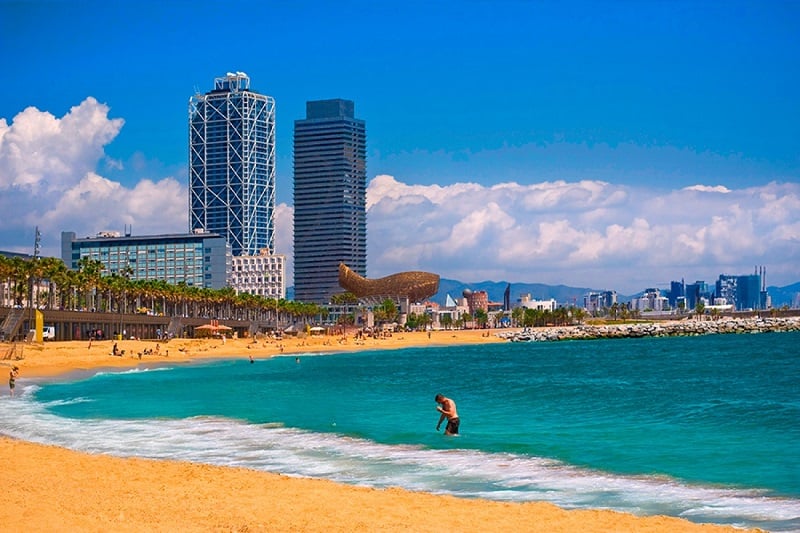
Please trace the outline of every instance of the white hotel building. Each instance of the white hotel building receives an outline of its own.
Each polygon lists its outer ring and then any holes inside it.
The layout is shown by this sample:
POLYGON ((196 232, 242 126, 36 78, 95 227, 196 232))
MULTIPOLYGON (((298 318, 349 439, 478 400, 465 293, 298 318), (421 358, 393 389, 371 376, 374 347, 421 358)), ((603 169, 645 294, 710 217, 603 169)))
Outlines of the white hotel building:
POLYGON ((270 254, 265 250, 262 254, 254 256, 232 256, 232 269, 230 281, 230 286, 238 293, 247 293, 268 298, 285 299, 286 295, 285 274, 286 259, 284 254, 270 254))

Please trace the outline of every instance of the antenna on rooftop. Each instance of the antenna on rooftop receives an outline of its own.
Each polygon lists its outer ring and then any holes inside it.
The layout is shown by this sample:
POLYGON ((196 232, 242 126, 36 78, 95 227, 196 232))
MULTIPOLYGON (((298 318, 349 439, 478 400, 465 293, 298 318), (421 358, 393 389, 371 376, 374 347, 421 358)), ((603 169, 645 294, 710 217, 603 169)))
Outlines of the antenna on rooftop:
POLYGON ((34 252, 33 256, 34 260, 38 258, 39 257, 40 249, 41 234, 37 226, 36 225, 35 229, 35 233, 34 252))

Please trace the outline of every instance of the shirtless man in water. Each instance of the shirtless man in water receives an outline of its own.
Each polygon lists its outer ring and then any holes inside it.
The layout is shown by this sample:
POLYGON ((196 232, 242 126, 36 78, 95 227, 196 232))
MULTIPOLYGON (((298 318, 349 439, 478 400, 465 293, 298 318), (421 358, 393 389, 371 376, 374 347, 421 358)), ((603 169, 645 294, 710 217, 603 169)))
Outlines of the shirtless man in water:
POLYGON ((452 399, 447 398, 440 394, 437 394, 435 398, 436 403, 441 404, 436 408, 441 414, 436 427, 437 431, 440 429, 441 424, 446 417, 447 423, 444 434, 447 435, 457 435, 458 433, 460 422, 455 403, 452 399))
POLYGON ((19 374, 19 370, 17 366, 13 366, 10 372, 9 378, 10 396, 14 397, 15 381, 19 374))

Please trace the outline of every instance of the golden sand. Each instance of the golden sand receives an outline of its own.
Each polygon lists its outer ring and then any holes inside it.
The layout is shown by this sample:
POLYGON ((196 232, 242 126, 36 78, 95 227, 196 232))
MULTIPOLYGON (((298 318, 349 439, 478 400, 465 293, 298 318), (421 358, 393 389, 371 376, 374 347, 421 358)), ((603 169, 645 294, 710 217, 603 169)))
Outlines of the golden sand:
MULTIPOLYGON (((122 458, 82 453, 0 437, 0 457, 4 457, 4 488, 0 510, 0 523, 5 531, 354 531, 444 531, 650 532, 741 531, 730 527, 694 524, 681 519, 661 516, 643 517, 603 510, 564 510, 548 503, 507 503, 439 496, 396 489, 380 490, 343 485, 324 480, 301 479, 244 469, 180 462, 122 458)), ((20 368, 19 384, 31 377, 53 376, 77 370, 170 363, 206 358, 247 357, 262 358, 277 354, 469 343, 502 342, 494 336, 486 337, 483 331, 444 332, 395 334, 388 339, 368 339, 358 345, 352 338, 322 337, 278 341, 226 340, 173 340, 168 343, 126 340, 116 342, 124 356, 111 356, 113 341, 89 342, 77 341, 24 346, 22 360, 2 362, 3 373, 13 364, 20 368), (157 343, 159 353, 137 355, 147 349, 155 351, 157 343)), ((13 403, 3 401, 0 408, 12 408, 13 403)))

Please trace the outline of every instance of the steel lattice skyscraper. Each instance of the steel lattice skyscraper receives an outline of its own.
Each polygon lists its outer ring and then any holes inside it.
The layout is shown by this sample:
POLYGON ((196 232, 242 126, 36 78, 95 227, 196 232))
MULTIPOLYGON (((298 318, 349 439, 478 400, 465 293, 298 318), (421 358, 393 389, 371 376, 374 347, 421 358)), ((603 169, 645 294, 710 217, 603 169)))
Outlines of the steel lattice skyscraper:
POLYGON ((343 292, 338 283, 338 269, 341 261, 362 276, 366 276, 366 140, 365 121, 354 118, 354 102, 347 100, 336 99, 307 102, 305 119, 295 121, 294 140, 294 274, 295 300, 321 304, 329 303, 332 295, 343 292))
POLYGON ((259 254, 264 250, 274 254, 275 168, 275 99, 249 90, 250 80, 246 73, 236 72, 216 79, 213 91, 191 97, 189 107, 189 155, 190 231, 205 230, 226 236, 234 256, 259 254))

